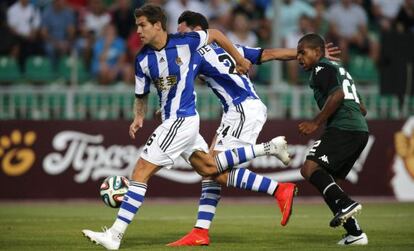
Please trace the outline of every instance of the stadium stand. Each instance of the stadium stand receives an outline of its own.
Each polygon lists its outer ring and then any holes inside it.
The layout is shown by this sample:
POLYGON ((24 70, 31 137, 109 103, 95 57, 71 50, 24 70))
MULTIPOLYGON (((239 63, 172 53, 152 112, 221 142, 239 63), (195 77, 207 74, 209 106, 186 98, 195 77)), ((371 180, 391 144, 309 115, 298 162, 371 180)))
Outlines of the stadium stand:
MULTIPOLYGON (((8 36, 13 43, 0 43, 0 119, 33 119, 37 120, 60 119, 132 119, 133 91, 133 83, 126 83, 120 76, 112 83, 104 83, 95 75, 91 74, 91 62, 94 44, 98 35, 85 29, 85 13, 93 13, 92 7, 87 4, 73 4, 77 1, 66 1, 65 8, 76 13, 75 30, 64 42, 65 48, 56 65, 52 65, 46 51, 38 50, 34 53, 21 55, 22 50, 13 45, 26 46, 15 42, 18 37, 8 36), (22 55, 25 59, 25 63, 17 62, 22 55)), ((414 99, 412 95, 404 99, 405 92, 401 91, 397 93, 382 91, 385 69, 378 70, 378 65, 389 68, 387 58, 378 61, 378 55, 369 50, 371 46, 358 48, 355 44, 350 48, 344 48, 340 57, 347 58, 343 62, 355 81, 367 107, 369 119, 396 119, 414 114, 414 99)), ((258 66, 251 74, 259 94, 269 110, 269 118, 312 118, 317 110, 311 93, 306 86, 308 73, 297 70, 297 83, 290 81, 285 65, 282 79, 287 82, 279 83, 272 83, 272 68, 270 62, 258 66)), ((234 29, 222 19, 217 17, 217 12, 222 16, 228 15, 229 21, 236 10, 246 13, 252 26, 251 30, 258 37, 256 46, 267 48, 271 47, 271 34, 273 14, 271 1, 255 1, 223 1, 218 9, 208 1, 196 1, 203 6, 204 14, 209 18, 211 27, 219 28, 226 33, 234 29)), ((305 1, 308 11, 304 13, 292 7, 288 1, 282 1, 282 8, 293 10, 294 16, 281 16, 281 21, 291 28, 281 38, 282 46, 288 46, 287 37, 298 38, 307 32, 317 32, 324 35, 327 40, 341 47, 346 36, 332 32, 331 25, 338 22, 338 16, 331 14, 329 20, 325 14, 332 11, 336 1, 305 1), (305 25, 299 21, 304 14, 310 22, 305 25)), ((356 7, 362 10, 368 20, 361 19, 362 24, 367 27, 367 32, 362 34, 370 44, 384 45, 385 41, 392 54, 398 53, 398 58, 408 54, 404 46, 393 46, 394 40, 403 41, 394 35, 384 38, 384 34, 390 30, 398 31, 400 26, 409 27, 395 16, 389 17, 389 26, 383 26, 379 16, 371 12, 371 5, 355 1, 356 7)), ((204 87, 197 85, 199 113, 203 119, 218 119, 221 115, 220 104, 213 94, 204 87)), ((123 29, 122 38, 128 48, 128 63, 133 66, 135 53, 143 46, 137 37, 134 25, 130 24, 130 29, 123 29)), ((112 16, 112 22, 116 23, 115 13, 120 9, 129 8, 132 16, 134 7, 138 7, 145 1, 138 1, 122 7, 117 0, 101 6, 101 15, 112 16)), ((45 47, 46 41, 41 32, 47 23, 43 18, 33 31, 33 43, 45 47)), ((149 97, 148 118, 152 118, 159 107, 158 99, 154 90, 149 97)), ((41 14, 52 5, 52 1, 30 1, 29 5, 37 9, 41 14)), ((17 1, 9 0, 0 5, 0 15, 6 17, 8 12, 17 1)), ((12 34, 13 23, 5 17, 1 25, 5 32, 12 34)), ((168 12, 180 10, 177 6, 166 10, 169 16, 177 14, 168 12)), ((393 81, 389 89, 398 89, 393 81)), ((297 42, 292 40, 289 47, 294 47, 297 42)), ((22 19, 22 25, 29 25, 22 19)), ((401 87, 403 81, 397 81, 401 87)), ((410 36, 406 31, 404 37, 410 36)))
POLYGON ((16 61, 14 58, 6 56, 1 56, 0 59, 0 82, 3 83, 12 83, 17 81, 21 79, 21 75, 16 61))

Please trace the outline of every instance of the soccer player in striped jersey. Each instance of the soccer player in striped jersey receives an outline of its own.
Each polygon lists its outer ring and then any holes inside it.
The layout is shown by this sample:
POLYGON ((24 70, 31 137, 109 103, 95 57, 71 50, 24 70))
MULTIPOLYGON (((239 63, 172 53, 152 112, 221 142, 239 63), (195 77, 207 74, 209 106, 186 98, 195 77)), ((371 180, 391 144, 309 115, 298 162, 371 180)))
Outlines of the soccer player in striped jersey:
MULTIPOLYGON (((213 158, 208 152, 208 146, 199 133, 199 117, 195 108, 195 102, 196 96, 193 85, 196 72, 196 62, 197 50, 205 45, 214 41, 224 48, 236 61, 236 71, 243 74, 247 72, 251 63, 242 57, 238 51, 224 35, 217 30, 212 29, 184 34, 169 35, 166 31, 166 16, 160 7, 153 5, 145 5, 134 12, 137 26, 137 32, 145 45, 136 57, 135 70, 136 85, 135 89, 134 120, 130 126, 129 131, 131 138, 135 139, 135 134, 143 125, 146 109, 147 94, 150 90, 150 83, 154 84, 158 92, 162 113, 162 124, 158 126, 148 140, 138 160, 132 175, 128 191, 125 195, 113 225, 102 232, 96 232, 89 230, 82 230, 83 234, 91 240, 111 250, 119 249, 123 235, 136 214, 143 202, 147 188, 147 184, 152 175, 164 167, 172 166, 175 160, 180 156, 187 160, 199 174, 204 177, 216 175, 232 167, 248 161, 258 156, 271 155, 284 159, 289 159, 286 141, 279 137, 262 144, 246 146, 224 151, 213 158)), ((256 177, 253 173, 249 177, 248 187, 254 186, 259 189, 275 192, 275 186, 264 179, 251 184, 250 177, 256 177)))
MULTIPOLYGON (((215 155, 233 148, 254 145, 261 130, 266 120, 267 109, 255 91, 253 84, 247 75, 237 74, 234 70, 235 63, 231 56, 215 43, 200 48, 197 63, 197 72, 218 97, 222 104, 223 112, 221 124, 210 148, 210 152, 215 155)), ((210 241, 208 232, 220 199, 221 185, 231 187, 243 186, 247 182, 248 190, 267 193, 275 197, 282 213, 281 225, 285 226, 288 222, 291 212, 295 185, 291 183, 280 183, 250 172, 243 168, 224 172, 214 180, 210 178, 203 178, 201 194, 196 224, 190 232, 180 239, 169 244, 169 246, 190 246, 209 245, 210 241), (251 185, 259 180, 266 180, 275 190, 264 190, 251 185)), ((291 60, 296 59, 296 49, 270 49, 252 48, 236 45, 236 47, 243 56, 254 64, 258 64, 271 60, 291 60)), ((182 33, 208 29, 208 21, 202 14, 190 11, 184 11, 178 20, 178 32, 182 33)), ((335 47, 328 46, 327 56, 339 53, 335 47)), ((288 164, 289 159, 281 159, 284 164, 288 164)))

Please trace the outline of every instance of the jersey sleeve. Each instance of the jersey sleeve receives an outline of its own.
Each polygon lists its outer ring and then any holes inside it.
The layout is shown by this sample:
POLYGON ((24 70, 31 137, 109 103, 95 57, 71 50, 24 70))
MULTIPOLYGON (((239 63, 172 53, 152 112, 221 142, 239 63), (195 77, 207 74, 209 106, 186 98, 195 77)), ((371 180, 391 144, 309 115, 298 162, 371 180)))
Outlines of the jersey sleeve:
POLYGON ((263 49, 261 48, 256 48, 245 46, 241 46, 242 50, 243 48, 244 57, 250 61, 251 61, 252 64, 261 64, 260 60, 261 58, 262 52, 263 54, 263 49))
POLYGON ((341 88, 341 83, 340 83, 338 78, 337 77, 337 71, 335 68, 328 65, 318 65, 314 70, 314 80, 316 85, 320 88, 323 93, 330 94, 334 91, 339 88, 341 88))
POLYGON ((141 65, 138 59, 138 57, 135 62, 135 96, 139 98, 144 96, 150 92, 150 85, 151 81, 149 77, 143 72, 141 65))
POLYGON ((208 32, 203 30, 199 30, 201 31, 190 32, 186 33, 186 36, 188 40, 191 50, 197 50, 204 46, 208 44, 208 32))

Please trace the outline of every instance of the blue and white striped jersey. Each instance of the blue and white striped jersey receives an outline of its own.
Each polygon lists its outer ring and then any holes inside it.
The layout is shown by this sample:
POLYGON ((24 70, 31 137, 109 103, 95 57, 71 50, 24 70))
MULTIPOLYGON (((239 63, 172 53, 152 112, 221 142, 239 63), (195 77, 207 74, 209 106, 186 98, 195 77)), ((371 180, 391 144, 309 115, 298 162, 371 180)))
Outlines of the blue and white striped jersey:
MULTIPOLYGON (((235 69, 236 64, 234 59, 222 48, 214 43, 203 47, 198 50, 199 54, 197 69, 197 73, 201 74, 209 86, 221 101, 224 111, 227 112, 230 105, 237 105, 249 98, 259 99, 253 84, 247 75, 238 75, 235 69)), ((254 64, 260 63, 261 54, 263 50, 260 48, 243 47, 238 45, 235 45, 242 56, 249 60, 254 64)))
POLYGON ((160 50, 156 50, 149 46, 145 46, 136 57, 135 62, 135 95, 140 96, 148 94, 150 90, 150 82, 154 84, 158 92, 163 120, 196 115, 196 109, 195 105, 196 95, 194 89, 194 80, 196 76, 195 67, 195 60, 198 56, 197 50, 208 43, 208 33, 204 31, 198 31, 182 34, 169 34, 166 46, 160 50))

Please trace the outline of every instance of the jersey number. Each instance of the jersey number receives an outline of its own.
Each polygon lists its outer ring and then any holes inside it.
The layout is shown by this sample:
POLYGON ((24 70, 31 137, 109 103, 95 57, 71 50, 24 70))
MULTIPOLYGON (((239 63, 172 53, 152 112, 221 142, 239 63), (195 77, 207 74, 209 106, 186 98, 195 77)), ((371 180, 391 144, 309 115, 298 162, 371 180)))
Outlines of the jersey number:
POLYGON ((355 84, 354 86, 352 78, 350 75, 343 67, 340 67, 339 70, 341 75, 344 76, 345 76, 345 78, 342 83, 343 91, 345 96, 344 99, 350 100, 354 100, 355 102, 359 104, 360 102, 360 101, 357 94, 355 84))
POLYGON ((229 74, 234 74, 235 72, 235 63, 230 56, 226 54, 223 54, 218 56, 219 61, 223 63, 224 65, 225 63, 225 62, 230 65, 229 68, 229 74))
POLYGON ((155 136, 156 138, 156 134, 154 134, 156 133, 152 134, 150 138, 148 140, 146 144, 148 146, 150 146, 153 142, 155 136))
POLYGON ((309 151, 311 153, 315 153, 317 147, 320 145, 321 141, 322 140, 318 140, 316 141, 315 141, 313 146, 312 147, 309 151))
POLYGON ((230 127, 231 126, 227 126, 221 133, 222 133, 222 137, 225 138, 228 133, 228 131, 230 127))

